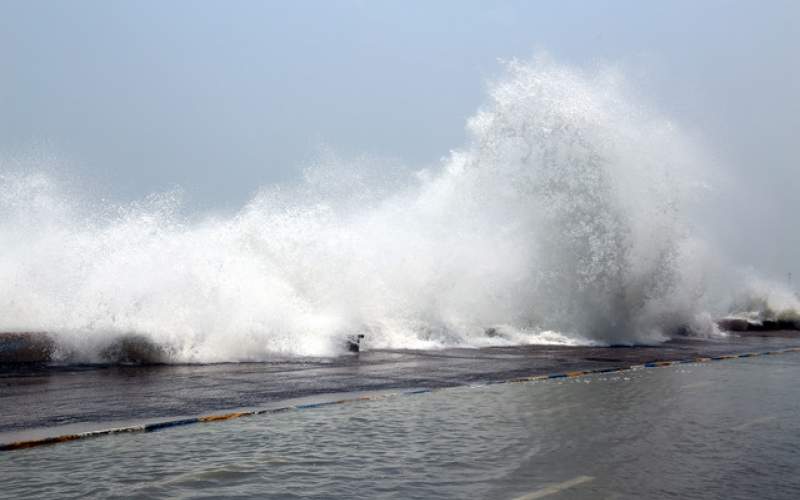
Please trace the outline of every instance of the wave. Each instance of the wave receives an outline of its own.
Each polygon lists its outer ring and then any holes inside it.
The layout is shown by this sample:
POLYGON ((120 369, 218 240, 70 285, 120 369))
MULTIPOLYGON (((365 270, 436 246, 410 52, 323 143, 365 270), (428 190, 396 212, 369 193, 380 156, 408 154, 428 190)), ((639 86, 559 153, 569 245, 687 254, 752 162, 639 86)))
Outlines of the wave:
POLYGON ((345 162, 332 155, 307 170, 300 184, 265 187, 236 213, 226 216, 185 215, 178 193, 157 193, 135 204, 115 205, 76 195, 54 178, 31 169, 4 168, 0 178, 0 331, 47 331, 57 345, 55 359, 101 360, 113 341, 133 335, 155 345, 169 362, 261 361, 279 356, 327 356, 343 352, 342 337, 364 332, 368 347, 417 349, 526 343, 627 344, 661 342, 679 331, 713 335, 716 327, 704 306, 707 244, 692 232, 690 202, 711 181, 702 156, 674 123, 633 99, 620 72, 607 68, 580 70, 540 57, 530 62, 508 61, 504 75, 490 85, 486 104, 467 122, 469 141, 433 168, 418 171, 368 158, 345 162))

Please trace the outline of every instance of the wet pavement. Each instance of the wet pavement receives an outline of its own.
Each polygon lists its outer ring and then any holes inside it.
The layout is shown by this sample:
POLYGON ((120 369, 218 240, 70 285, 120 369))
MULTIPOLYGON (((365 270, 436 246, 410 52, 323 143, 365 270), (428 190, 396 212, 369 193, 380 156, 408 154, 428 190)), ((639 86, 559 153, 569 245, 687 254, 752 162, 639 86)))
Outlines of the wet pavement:
POLYGON ((118 422, 197 414, 263 405, 285 400, 326 394, 416 387, 437 388, 475 384, 540 374, 611 367, 624 367, 654 361, 680 360, 800 346, 798 332, 773 332, 768 335, 739 335, 720 340, 679 339, 653 347, 596 347, 528 346, 418 351, 402 350, 377 350, 329 359, 306 359, 268 363, 250 363, 194 365, 111 366, 107 365, 51 366, 24 364, 0 366, 0 442, 22 431, 79 424, 91 428, 118 422))
POLYGON ((317 405, 213 423, 173 427, 155 432, 122 433, 0 453, 1 498, 151 499, 155 498, 324 499, 471 499, 532 500, 537 498, 582 500, 659 498, 747 500, 758 498, 794 500, 800 491, 800 418, 800 352, 785 352, 779 355, 733 358, 722 361, 684 363, 521 383, 471 385, 435 391, 420 391, 347 404, 317 405))

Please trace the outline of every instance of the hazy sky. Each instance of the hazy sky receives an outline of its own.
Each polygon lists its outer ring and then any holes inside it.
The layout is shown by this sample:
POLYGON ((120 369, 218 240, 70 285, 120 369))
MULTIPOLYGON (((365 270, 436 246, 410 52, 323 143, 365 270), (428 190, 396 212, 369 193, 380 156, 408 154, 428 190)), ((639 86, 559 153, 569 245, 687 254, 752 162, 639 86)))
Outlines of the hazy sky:
POLYGON ((364 2, 34 1, 0 0, 0 155, 49 154, 122 200, 181 185, 193 204, 206 207, 241 205, 258 186, 296 177, 299 168, 313 159, 322 143, 346 154, 365 152, 398 158, 409 165, 427 166, 464 142, 464 121, 483 103, 486 81, 499 73, 498 58, 528 57, 540 48, 558 61, 582 66, 604 61, 621 65, 644 97, 699 138, 734 177, 751 188, 749 196, 732 199, 720 236, 742 263, 762 267, 775 275, 792 269, 800 276, 800 243, 800 163, 796 138, 800 127, 800 1, 676 1, 364 2))

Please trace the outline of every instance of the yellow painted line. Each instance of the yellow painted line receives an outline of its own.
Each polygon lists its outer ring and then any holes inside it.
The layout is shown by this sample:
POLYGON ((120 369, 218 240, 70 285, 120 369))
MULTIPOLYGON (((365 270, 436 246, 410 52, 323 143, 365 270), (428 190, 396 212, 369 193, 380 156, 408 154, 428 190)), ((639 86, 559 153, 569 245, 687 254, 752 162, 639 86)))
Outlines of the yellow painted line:
POLYGON ((236 412, 232 413, 218 415, 212 415, 200 417, 198 420, 201 422, 208 422, 221 421, 233 419, 245 416, 249 416, 255 414, 252 412, 236 412))
POLYGON ((4 447, 8 450, 16 450, 51 444, 66 442, 80 439, 84 436, 77 434, 71 434, 69 435, 65 435, 54 437, 22 441, 10 443, 4 447))
POLYGON ((591 372, 583 371, 571 371, 569 372, 565 372, 566 376, 571 378, 574 377, 578 377, 589 373, 591 372))
POLYGON ((513 500, 533 500, 560 493, 562 491, 594 480, 594 477, 588 476, 579 476, 579 477, 538 490, 516 498, 513 500))

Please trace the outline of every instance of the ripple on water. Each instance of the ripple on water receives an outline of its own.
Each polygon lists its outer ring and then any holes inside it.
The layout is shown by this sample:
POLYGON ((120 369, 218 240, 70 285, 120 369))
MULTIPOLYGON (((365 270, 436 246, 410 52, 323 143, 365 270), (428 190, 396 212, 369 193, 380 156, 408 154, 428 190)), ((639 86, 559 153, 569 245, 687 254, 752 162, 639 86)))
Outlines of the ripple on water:
POLYGON ((568 485, 570 498, 755 498, 796 498, 800 481, 794 473, 800 465, 800 427, 795 416, 800 408, 800 354, 692 366, 640 370, 613 377, 597 375, 567 381, 464 387, 424 394, 257 417, 146 434, 114 436, 4 454, 0 459, 4 487, 0 495, 17 498, 62 497, 103 498, 169 498, 183 496, 236 496, 243 498, 514 498, 555 485, 568 485))

